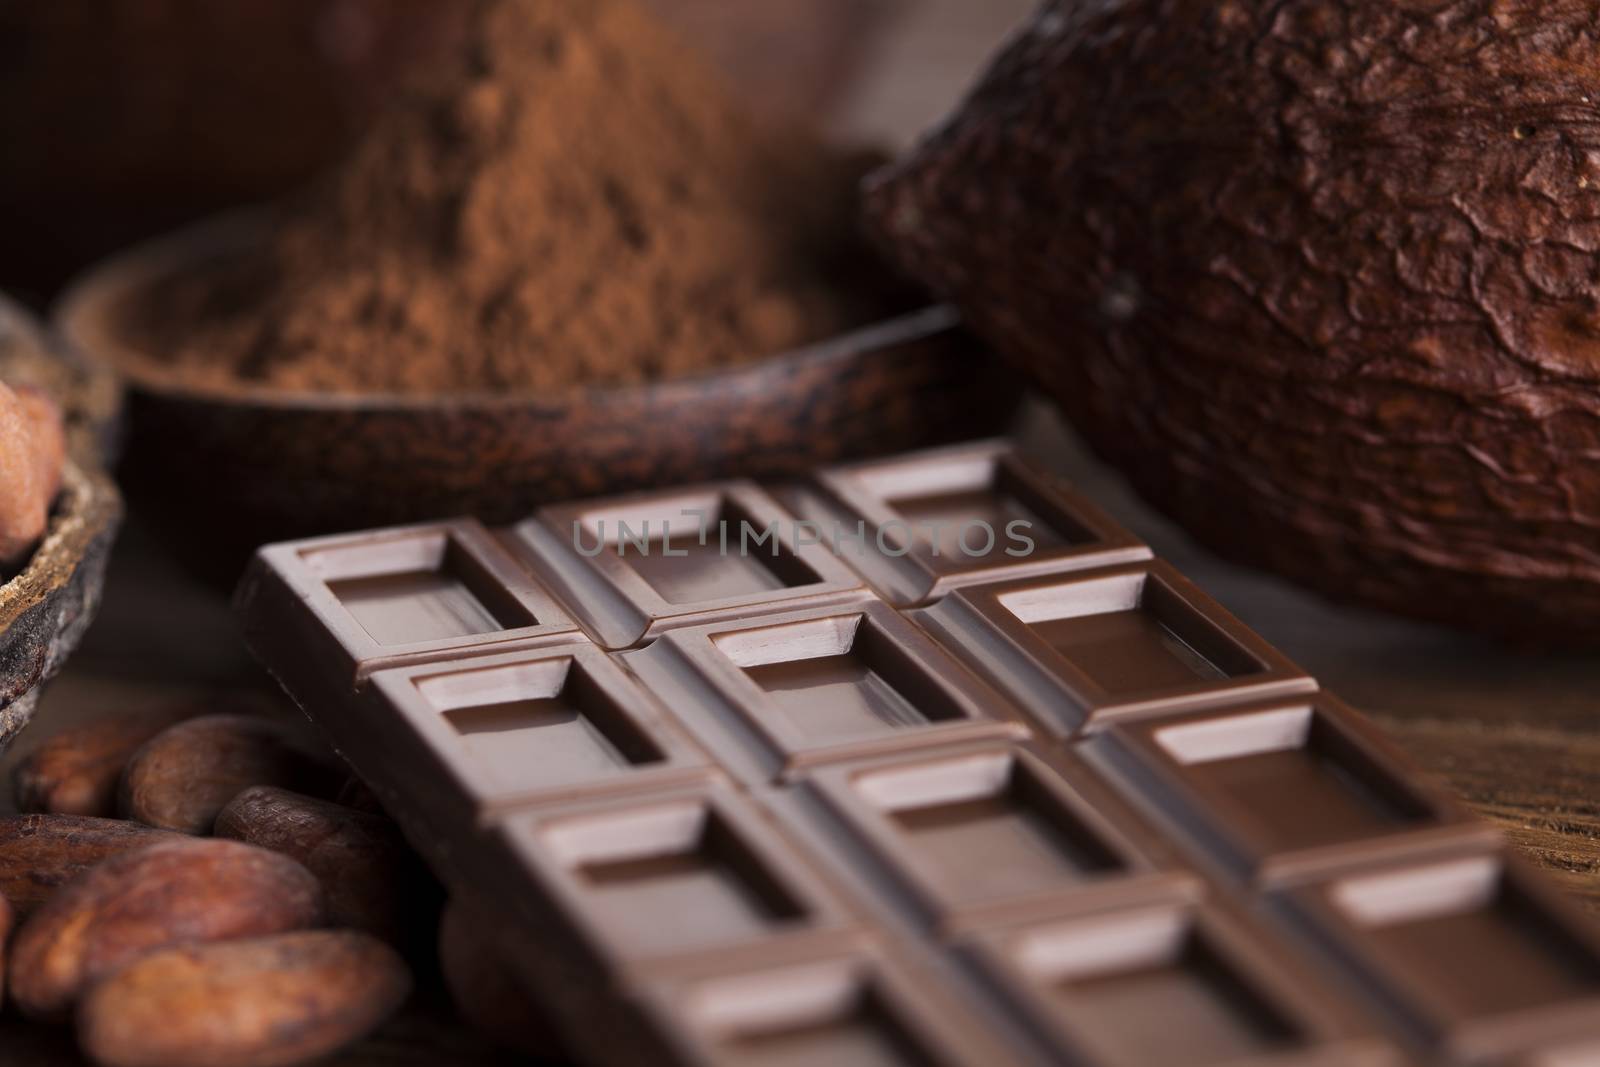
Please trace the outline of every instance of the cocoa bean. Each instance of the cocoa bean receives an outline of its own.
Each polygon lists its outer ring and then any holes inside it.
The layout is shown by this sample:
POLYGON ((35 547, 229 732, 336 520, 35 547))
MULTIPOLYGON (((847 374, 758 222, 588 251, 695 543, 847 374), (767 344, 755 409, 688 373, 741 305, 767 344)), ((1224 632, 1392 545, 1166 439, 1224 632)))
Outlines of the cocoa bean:
POLYGON ((181 840, 181 835, 128 821, 68 815, 33 814, 0 817, 0 892, 5 894, 20 918, 32 912, 58 888, 108 857, 165 840, 181 840))
POLYGON ((242 790, 253 785, 268 784, 319 795, 332 795, 345 776, 331 755, 307 745, 297 732, 274 720, 243 715, 206 715, 174 726, 153 737, 132 756, 121 779, 119 807, 123 815, 148 824, 193 834, 208 833, 221 809, 242 790))
POLYGON ((177 946, 149 954, 91 989, 78 1012, 78 1036, 83 1051, 100 1067, 277 1067, 321 1058, 357 1040, 381 1024, 404 1002, 412 982, 402 959, 379 940, 354 931, 313 931, 214 944, 177 946))
POLYGON ((520 979, 504 959, 500 941, 473 908, 454 897, 446 904, 439 930, 438 960, 445 982, 462 1019, 494 1043, 506 1049, 534 1059, 562 1061, 568 1060, 553 1026, 549 1022, 543 1005, 527 992, 520 979))
POLYGON ((330 925, 363 930, 400 947, 418 926, 431 930, 438 897, 436 883, 390 819, 271 786, 256 786, 239 793, 219 815, 213 831, 217 837, 237 840, 280 853, 301 863, 322 881, 330 925))
POLYGON ((130 757, 144 743, 167 728, 199 713, 193 705, 109 714, 60 733, 41 744, 18 763, 12 775, 17 806, 21 811, 103 816, 115 815, 118 782, 130 757))
POLYGON ((21 926, 13 943, 9 968, 13 1001, 30 1018, 60 1019, 86 987, 150 951, 179 943, 248 938, 316 925, 323 916, 322 892, 314 876, 287 857, 233 841, 177 839, 111 857, 61 888, 21 926))

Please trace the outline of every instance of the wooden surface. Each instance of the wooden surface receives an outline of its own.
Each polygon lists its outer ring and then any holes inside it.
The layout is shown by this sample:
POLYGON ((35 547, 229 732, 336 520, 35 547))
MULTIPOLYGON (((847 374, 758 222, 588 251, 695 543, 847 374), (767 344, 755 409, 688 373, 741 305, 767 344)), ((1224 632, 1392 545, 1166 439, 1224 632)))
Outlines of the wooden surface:
MULTIPOLYGON (((1216 560, 1135 500, 1040 408, 1026 419, 1022 436, 1166 557, 1334 691, 1373 716, 1430 772, 1451 785, 1596 911, 1600 911, 1600 656, 1525 652, 1316 600, 1275 580, 1216 560)), ((134 526, 117 549, 103 615, 68 670, 44 698, 37 721, 5 762, 64 724, 94 712, 211 690, 261 685, 261 677, 234 636, 225 596, 194 581, 150 536, 134 526)), ((889 38, 854 107, 839 118, 840 130, 900 141, 944 109, 989 46, 1028 5, 1027 0, 919 0, 902 32, 889 38)), ((343 1067, 491 1064, 507 1061, 455 1024, 435 992, 373 1039, 330 1062, 343 1067)), ((0 1019, 0 1058, 9 1067, 77 1064, 69 1034, 0 1019)))

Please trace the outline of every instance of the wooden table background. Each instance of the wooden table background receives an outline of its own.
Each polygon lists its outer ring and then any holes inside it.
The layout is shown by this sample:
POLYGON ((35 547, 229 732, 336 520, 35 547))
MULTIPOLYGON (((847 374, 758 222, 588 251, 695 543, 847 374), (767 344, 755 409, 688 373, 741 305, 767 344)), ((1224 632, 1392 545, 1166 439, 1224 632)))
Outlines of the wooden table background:
MULTIPOLYGON (((1093 461, 1042 404, 1033 404, 1018 429, 1025 442, 1147 540, 1165 557, 1333 690, 1374 717, 1423 765, 1505 829, 1512 840, 1600 914, 1600 656, 1525 652, 1355 609, 1334 607, 1267 576, 1220 562, 1131 496, 1115 475, 1093 461)), ((56 728, 99 711, 155 704, 174 697, 262 686, 262 676, 237 641, 224 596, 196 582, 134 521, 119 544, 101 617, 70 666, 42 700, 37 719, 0 764, 0 772, 56 728)), ((1031 6, 1027 0, 911 0, 906 17, 835 122, 839 133, 901 143, 947 108, 992 45, 1031 6)), ((492 1064, 507 1060, 451 1021, 448 1007, 433 990, 380 1034, 331 1062, 346 1067, 492 1064)), ((8 1067, 79 1064, 69 1032, 25 1024, 0 1018, 0 1054, 8 1067)))

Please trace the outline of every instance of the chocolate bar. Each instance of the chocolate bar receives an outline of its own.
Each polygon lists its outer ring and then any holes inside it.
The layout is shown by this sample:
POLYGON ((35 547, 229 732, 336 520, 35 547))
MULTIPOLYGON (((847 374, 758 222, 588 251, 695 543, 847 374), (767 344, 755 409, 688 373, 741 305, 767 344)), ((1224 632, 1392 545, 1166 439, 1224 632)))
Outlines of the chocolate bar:
POLYGON ((495 532, 466 519, 270 546, 260 550, 237 595, 254 650, 377 792, 441 875, 493 909, 510 957, 582 1059, 599 1064, 1318 1064, 1600 1064, 1600 932, 1506 848, 1496 832, 1426 780, 1371 726, 1078 494, 999 441, 828 468, 791 485, 721 483, 555 506, 495 532))

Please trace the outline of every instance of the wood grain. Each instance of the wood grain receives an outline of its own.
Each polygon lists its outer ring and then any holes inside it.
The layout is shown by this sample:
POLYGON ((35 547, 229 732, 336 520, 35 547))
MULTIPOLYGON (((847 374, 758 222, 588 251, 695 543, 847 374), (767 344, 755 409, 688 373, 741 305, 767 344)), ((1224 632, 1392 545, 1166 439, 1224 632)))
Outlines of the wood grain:
POLYGON ((1377 719, 1420 765, 1450 786, 1484 816, 1499 824, 1515 846, 1551 872, 1592 911, 1600 915, 1600 737, 1587 737, 1562 731, 1525 726, 1381 718, 1377 719))

